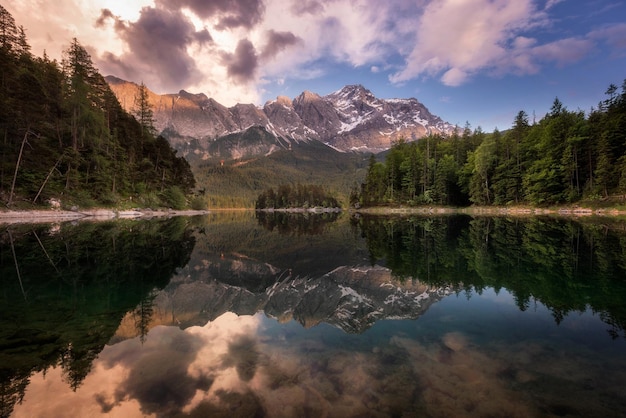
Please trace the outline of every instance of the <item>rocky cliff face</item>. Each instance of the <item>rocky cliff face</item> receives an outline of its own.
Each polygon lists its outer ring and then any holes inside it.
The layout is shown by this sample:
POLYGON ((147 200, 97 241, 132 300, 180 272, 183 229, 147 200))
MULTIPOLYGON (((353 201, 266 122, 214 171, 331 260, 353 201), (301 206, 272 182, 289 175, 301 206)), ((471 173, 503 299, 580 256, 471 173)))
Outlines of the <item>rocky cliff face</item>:
POLYGON ((345 86, 340 90, 325 97, 336 110, 340 124, 339 129, 324 140, 340 150, 384 150, 390 148, 393 142, 401 138, 409 140, 415 140, 430 134, 449 135, 456 129, 450 124, 431 114, 426 107, 415 99, 394 99, 386 100, 376 98, 371 92, 360 85, 345 86))
MULTIPOLYGON (((176 94, 158 95, 150 92, 149 99, 153 107, 157 130, 167 136, 174 147, 185 152, 201 152, 210 157, 209 143, 226 135, 244 132, 253 127, 260 127, 277 138, 276 145, 285 147, 294 142, 318 140, 340 151, 380 152, 391 147, 392 143, 402 137, 408 140, 415 140, 432 133, 448 135, 456 128, 431 114, 426 107, 415 99, 379 99, 361 85, 351 85, 326 96, 306 91, 293 100, 283 96, 260 107, 249 104, 239 104, 228 108, 201 94, 192 94, 183 90, 176 94)), ((123 106, 129 111, 133 108, 137 85, 109 76, 107 80, 123 106)))

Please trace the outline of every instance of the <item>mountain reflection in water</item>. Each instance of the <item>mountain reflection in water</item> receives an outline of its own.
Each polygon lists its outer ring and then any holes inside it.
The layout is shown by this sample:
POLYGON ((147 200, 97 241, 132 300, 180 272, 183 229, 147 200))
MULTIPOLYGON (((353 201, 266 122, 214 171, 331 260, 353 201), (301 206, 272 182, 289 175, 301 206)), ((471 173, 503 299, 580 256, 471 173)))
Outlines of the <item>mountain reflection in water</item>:
POLYGON ((13 227, 2 231, 0 255, 3 288, 0 351, 0 401, 2 416, 155 416, 159 417, 210 416, 623 416, 626 409, 625 269, 626 237, 622 226, 547 219, 470 218, 466 216, 393 218, 368 217, 352 218, 342 215, 224 213, 205 217, 165 221, 66 225, 48 228, 13 227))

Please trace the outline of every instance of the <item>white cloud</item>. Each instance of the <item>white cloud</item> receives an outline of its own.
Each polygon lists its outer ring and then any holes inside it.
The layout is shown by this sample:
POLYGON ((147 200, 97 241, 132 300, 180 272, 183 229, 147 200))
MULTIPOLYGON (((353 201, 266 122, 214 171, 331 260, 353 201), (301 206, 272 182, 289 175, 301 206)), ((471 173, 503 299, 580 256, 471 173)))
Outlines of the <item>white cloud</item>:
POLYGON ((545 9, 550 9, 556 5, 560 3, 566 1, 564 0, 548 0, 546 4, 545 9))
POLYGON ((513 41, 513 48, 516 49, 524 49, 532 46, 536 44, 537 40, 533 38, 529 38, 524 36, 517 36, 513 41))
MULTIPOLYGON (((517 38, 519 33, 542 23, 545 19, 545 15, 536 9, 531 0, 511 2, 504 0, 480 0, 471 2, 465 1, 446 0, 439 2, 430 2, 416 24, 414 48, 406 59, 406 67, 389 77, 392 82, 399 83, 424 75, 434 77, 443 72, 442 83, 450 85, 457 85, 463 82, 474 73, 497 65, 508 53, 506 45, 517 38)), ((522 38, 518 42, 525 42, 522 38)))
POLYGON ((442 75, 441 80, 445 85, 452 86, 458 86, 464 83, 468 77, 467 73, 458 68, 451 68, 442 75))

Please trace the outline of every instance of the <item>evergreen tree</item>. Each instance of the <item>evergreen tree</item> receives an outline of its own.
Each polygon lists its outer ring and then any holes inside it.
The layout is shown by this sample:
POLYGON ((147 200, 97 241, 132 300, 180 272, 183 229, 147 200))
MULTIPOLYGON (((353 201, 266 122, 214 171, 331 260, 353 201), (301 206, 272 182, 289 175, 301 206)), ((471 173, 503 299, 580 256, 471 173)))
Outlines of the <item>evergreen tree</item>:
POLYGON ((383 201, 386 189, 386 183, 385 179, 386 175, 386 170, 384 164, 377 162, 373 154, 369 159, 369 163, 365 181, 362 185, 362 190, 361 194, 362 198, 362 204, 366 205, 366 206, 379 204, 383 203, 383 201))
POLYGON ((470 184, 470 200, 475 203, 483 205, 488 205, 493 203, 493 198, 491 190, 492 186, 492 179, 497 162, 496 145, 496 139, 492 136, 488 136, 474 152, 474 169, 472 178, 470 184))
POLYGON ((401 187, 408 202, 411 203, 415 203, 418 195, 418 191, 420 187, 420 177, 422 171, 421 164, 422 159, 421 157, 421 153, 415 142, 413 142, 408 144, 408 146, 400 167, 401 177, 401 187))
POLYGON ((20 37, 16 23, 12 15, 0 4, 0 49, 7 53, 15 53, 17 43, 20 37))
POLYGON ((152 109, 149 100, 148 89, 142 81, 134 98, 133 116, 134 115, 142 127, 142 137, 154 137, 156 134, 156 130, 154 126, 155 121, 152 109))

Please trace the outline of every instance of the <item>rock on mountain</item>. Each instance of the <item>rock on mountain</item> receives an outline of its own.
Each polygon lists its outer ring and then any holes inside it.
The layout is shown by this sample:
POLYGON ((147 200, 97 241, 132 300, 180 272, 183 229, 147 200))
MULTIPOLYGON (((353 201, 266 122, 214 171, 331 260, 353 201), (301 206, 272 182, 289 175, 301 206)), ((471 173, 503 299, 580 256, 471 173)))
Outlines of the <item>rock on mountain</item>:
MULTIPOLYGON (((159 95, 149 91, 149 101, 153 108, 157 130, 167 137, 175 148, 186 154, 193 152, 204 158, 215 156, 209 148, 211 143, 227 135, 242 133, 252 128, 261 128, 276 138, 275 144, 259 150, 262 155, 271 152, 273 148, 286 147, 295 142, 320 141, 340 151, 380 152, 390 148, 393 142, 402 137, 408 140, 415 140, 430 134, 448 135, 454 131, 455 127, 430 113, 426 107, 416 99, 379 99, 361 85, 351 85, 326 96, 306 91, 294 99, 282 96, 260 107, 250 104, 238 104, 229 108, 202 94, 192 94, 183 90, 176 94, 159 95)), ((109 75, 107 80, 123 106, 132 112, 138 85, 109 75)), ((246 155, 248 150, 232 154, 246 155)))

